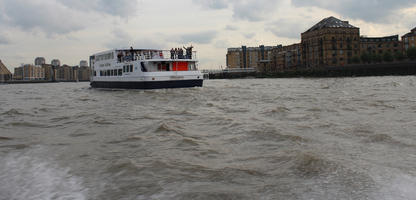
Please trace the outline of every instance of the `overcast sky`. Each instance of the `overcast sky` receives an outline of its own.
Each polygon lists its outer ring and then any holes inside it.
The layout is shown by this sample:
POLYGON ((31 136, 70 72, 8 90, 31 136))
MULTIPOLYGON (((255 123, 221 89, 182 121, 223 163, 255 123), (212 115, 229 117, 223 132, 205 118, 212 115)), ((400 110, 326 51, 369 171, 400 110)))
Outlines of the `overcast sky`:
POLYGON ((22 63, 33 63, 35 58, 39 56, 46 57, 47 63, 56 58, 69 65, 78 65, 80 60, 88 60, 89 55, 109 49, 126 47, 166 49, 192 44, 198 52, 201 69, 218 69, 221 65, 225 67, 225 56, 228 47, 268 45, 289 44, 300 42, 300 34, 324 18, 331 16, 350 21, 352 25, 360 27, 360 34, 370 36, 403 35, 416 26, 416 0, 294 0, 131 0, 0 0, 0 58, 10 70, 22 63))

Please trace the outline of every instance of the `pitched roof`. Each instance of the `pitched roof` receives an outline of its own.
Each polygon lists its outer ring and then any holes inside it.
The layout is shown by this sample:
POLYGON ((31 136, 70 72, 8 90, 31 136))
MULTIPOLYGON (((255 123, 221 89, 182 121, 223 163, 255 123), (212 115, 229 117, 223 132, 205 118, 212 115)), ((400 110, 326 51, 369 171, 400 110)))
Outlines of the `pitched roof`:
POLYGON ((2 62, 0 59, 0 74, 11 74, 11 73, 7 68, 2 62))
POLYGON ((406 37, 415 36, 416 34, 416 26, 415 28, 411 30, 412 31, 408 33, 402 36, 402 37, 406 37))
POLYGON ((320 30, 324 28, 357 28, 357 27, 350 25, 348 21, 343 21, 332 16, 327 18, 326 18, 321 21, 312 27, 308 30, 306 32, 314 31, 316 30, 320 30))

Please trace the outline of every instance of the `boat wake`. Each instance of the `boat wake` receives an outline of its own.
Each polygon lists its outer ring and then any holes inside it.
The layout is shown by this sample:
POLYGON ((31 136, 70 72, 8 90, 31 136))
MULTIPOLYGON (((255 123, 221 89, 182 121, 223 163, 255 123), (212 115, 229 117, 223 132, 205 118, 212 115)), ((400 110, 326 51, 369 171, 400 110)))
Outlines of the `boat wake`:
POLYGON ((59 166, 52 161, 38 157, 44 150, 40 148, 21 153, 10 153, 5 156, 0 158, 0 200, 19 199, 33 200, 38 199, 75 199, 80 200, 87 199, 86 196, 87 192, 81 179, 71 174, 69 168, 63 168, 59 166))

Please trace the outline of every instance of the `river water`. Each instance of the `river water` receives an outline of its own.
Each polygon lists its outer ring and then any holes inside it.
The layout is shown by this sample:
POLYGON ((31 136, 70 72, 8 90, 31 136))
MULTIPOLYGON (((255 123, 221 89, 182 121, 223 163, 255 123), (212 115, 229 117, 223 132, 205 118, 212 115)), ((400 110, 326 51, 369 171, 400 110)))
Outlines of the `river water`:
POLYGON ((0 85, 0 200, 63 199, 269 199, 416 199, 416 76, 400 77, 333 78, 323 79, 268 79, 206 80, 203 88, 148 90, 111 90, 91 89, 88 83, 64 83, 13 85, 0 85))

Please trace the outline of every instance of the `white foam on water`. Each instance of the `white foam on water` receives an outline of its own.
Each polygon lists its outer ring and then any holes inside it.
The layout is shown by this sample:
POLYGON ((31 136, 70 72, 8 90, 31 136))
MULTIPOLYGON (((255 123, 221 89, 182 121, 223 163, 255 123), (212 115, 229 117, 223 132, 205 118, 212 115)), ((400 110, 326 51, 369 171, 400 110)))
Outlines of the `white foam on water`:
POLYGON ((82 200, 87 199, 87 190, 83 187, 83 183, 82 179, 70 174, 70 169, 61 167, 51 161, 35 157, 39 154, 39 150, 32 150, 22 153, 10 153, 5 156, 0 158, 0 200, 12 199, 17 200, 22 200, 55 199, 60 200, 67 199, 82 200))
POLYGON ((383 185, 378 193, 374 195, 376 199, 389 200, 412 200, 416 199, 416 177, 410 175, 404 174, 396 174, 390 181, 386 181, 383 185))

